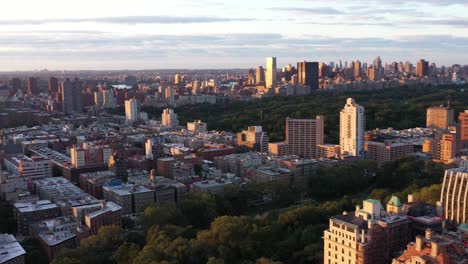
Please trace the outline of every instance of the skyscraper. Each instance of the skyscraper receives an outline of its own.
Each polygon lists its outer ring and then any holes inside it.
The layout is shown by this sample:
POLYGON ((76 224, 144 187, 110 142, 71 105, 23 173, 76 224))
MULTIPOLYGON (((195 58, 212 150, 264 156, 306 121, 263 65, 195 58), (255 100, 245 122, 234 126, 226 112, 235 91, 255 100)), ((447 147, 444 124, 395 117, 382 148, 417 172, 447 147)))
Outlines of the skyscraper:
POLYGON ((125 101, 125 107, 126 121, 129 123, 137 121, 138 117, 138 104, 137 100, 133 99, 130 99, 125 101))
POLYGON ((268 57, 266 60, 267 69, 266 72, 266 87, 269 88, 274 88, 274 87, 276 84, 277 64, 276 59, 275 57, 268 57))
POLYGON ((362 156, 364 147, 364 125, 365 121, 364 112, 364 107, 359 105, 355 102, 353 98, 348 98, 345 106, 340 114, 340 146, 342 155, 357 156, 362 156))
POLYGON ((38 86, 37 79, 33 77, 29 77, 27 81, 27 93, 30 94, 38 94, 39 92, 38 86))
POLYGON ((174 92, 174 87, 170 86, 172 87, 167 87, 165 90, 165 97, 168 104, 168 105, 173 106, 175 105, 174 92))
POLYGON ((48 83, 48 90, 50 94, 55 94, 59 92, 59 84, 58 79, 54 77, 50 77, 48 83))
POLYGON ((265 81, 265 71, 263 67, 261 66, 259 66, 256 70, 256 84, 259 85, 263 84, 265 81))
POLYGON ((316 119, 298 119, 286 118, 286 143, 288 147, 288 153, 292 155, 297 155, 306 158, 313 158, 317 157, 317 145, 323 144, 324 140, 324 116, 316 116, 316 119))
POLYGON ((298 80, 299 84, 306 85, 311 87, 311 90, 317 90, 319 87, 319 66, 318 62, 309 62, 304 61, 304 62, 297 62, 298 80))
POLYGON ((356 78, 361 76, 361 70, 362 72, 361 66, 361 62, 358 60, 354 62, 354 77, 356 78))
POLYGON ((430 62, 423 60, 425 59, 421 59, 417 64, 417 68, 416 71, 418 77, 421 78, 422 78, 428 75, 429 63, 430 62))
POLYGON ((73 111, 79 113, 81 113, 83 110, 83 93, 82 95, 83 90, 82 81, 75 77, 71 84, 72 86, 72 92, 73 100, 72 98, 73 104, 73 111))
POLYGON ((66 114, 72 114, 73 112, 73 97, 72 84, 69 78, 66 78, 65 81, 62 81, 61 93, 62 97, 62 111, 66 114))

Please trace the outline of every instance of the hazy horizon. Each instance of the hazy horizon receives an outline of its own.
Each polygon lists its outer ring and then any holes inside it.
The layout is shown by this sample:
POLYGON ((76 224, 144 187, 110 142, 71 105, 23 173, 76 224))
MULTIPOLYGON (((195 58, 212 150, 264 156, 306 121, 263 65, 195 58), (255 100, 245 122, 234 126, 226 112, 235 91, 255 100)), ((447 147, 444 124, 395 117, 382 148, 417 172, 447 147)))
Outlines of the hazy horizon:
POLYGON ((278 65, 282 66, 304 60, 321 62, 358 60, 369 63, 379 54, 384 62, 409 61, 413 63, 422 58, 439 65, 468 64, 468 55, 465 51, 468 46, 468 4, 464 1, 431 0, 357 1, 332 0, 325 2, 313 0, 280 0, 272 2, 264 0, 227 2, 216 0, 189 1, 177 0, 169 2, 141 0, 128 1, 118 0, 112 2, 84 0, 74 4, 63 1, 51 0, 38 1, 24 0, 1 3, 4 11, 0 20, 0 58, 3 62, 0 71, 67 70, 101 70, 186 69, 246 69, 265 64, 265 57, 274 56, 278 58, 278 65))

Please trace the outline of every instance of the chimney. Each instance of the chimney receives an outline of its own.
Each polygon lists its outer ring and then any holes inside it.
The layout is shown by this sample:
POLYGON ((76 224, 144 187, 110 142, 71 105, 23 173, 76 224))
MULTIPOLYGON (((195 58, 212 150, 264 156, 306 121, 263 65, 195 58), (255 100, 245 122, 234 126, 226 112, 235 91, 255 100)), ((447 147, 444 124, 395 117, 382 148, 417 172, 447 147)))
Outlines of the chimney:
POLYGON ((429 228, 427 228, 425 232, 425 238, 428 240, 430 240, 432 235, 432 230, 429 228))
POLYGON ((420 252, 422 250, 423 244, 423 237, 421 236, 417 236, 416 239, 416 251, 420 252))
POLYGON ((435 242, 431 242, 431 256, 435 258, 436 256, 437 258, 438 252, 438 244, 435 242))

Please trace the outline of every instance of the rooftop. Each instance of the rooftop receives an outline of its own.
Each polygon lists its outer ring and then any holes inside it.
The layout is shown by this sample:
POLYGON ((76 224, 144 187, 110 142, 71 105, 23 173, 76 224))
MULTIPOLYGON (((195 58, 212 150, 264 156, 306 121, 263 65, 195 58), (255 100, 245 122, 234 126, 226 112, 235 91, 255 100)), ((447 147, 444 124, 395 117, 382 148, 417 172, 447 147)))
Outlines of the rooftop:
POLYGON ((10 234, 0 234, 0 263, 4 263, 8 261, 16 258, 22 255, 26 254, 26 252, 18 242, 14 236, 10 234))

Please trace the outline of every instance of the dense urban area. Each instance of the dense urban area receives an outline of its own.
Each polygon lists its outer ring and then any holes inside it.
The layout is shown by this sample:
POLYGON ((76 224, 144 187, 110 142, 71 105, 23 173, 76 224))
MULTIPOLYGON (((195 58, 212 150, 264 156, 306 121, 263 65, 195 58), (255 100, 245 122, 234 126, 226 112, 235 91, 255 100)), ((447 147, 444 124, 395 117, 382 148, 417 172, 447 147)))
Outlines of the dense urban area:
POLYGON ((72 71, 0 72, 0 263, 15 264, 95 264, 183 263, 206 264, 256 263, 395 264, 468 264, 468 65, 438 66, 427 61, 383 63, 379 56, 370 64, 358 61, 321 63, 304 61, 278 69, 276 57, 268 57, 265 65, 252 69, 208 70, 72 71))

